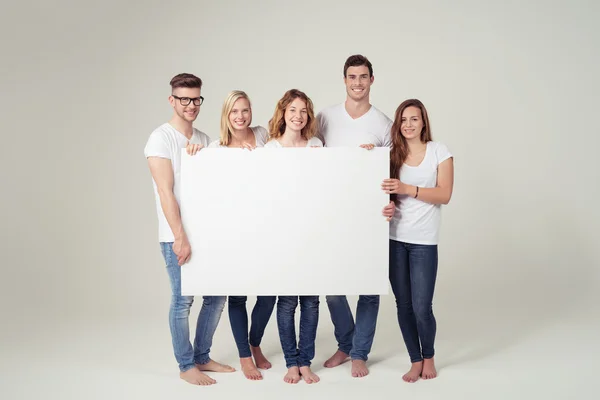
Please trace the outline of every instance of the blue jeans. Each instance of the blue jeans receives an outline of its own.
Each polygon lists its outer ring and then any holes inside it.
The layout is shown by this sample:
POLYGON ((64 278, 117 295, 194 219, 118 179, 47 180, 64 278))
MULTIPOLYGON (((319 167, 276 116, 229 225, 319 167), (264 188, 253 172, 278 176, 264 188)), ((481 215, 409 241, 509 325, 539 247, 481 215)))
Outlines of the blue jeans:
POLYGON ((315 354, 315 346, 316 334, 319 316, 319 296, 279 296, 277 307, 277 321, 280 340, 286 363, 286 368, 310 366, 315 354), (299 342, 296 341, 295 322, 295 311, 298 305, 298 297, 300 300, 300 323, 299 342))
POLYGON ((213 337, 221 316, 226 300, 226 296, 204 296, 202 305, 197 322, 193 348, 190 342, 189 320, 190 309, 194 300, 194 296, 181 296, 181 268, 178 264, 177 257, 173 250, 173 242, 160 242, 161 251, 165 260, 172 293, 169 315, 169 322, 172 339, 172 343, 175 357, 179 365, 180 371, 184 372, 192 368, 197 364, 207 364, 210 360, 209 355, 213 337))
POLYGON ((229 307, 228 305, 230 323, 240 358, 244 358, 251 357, 250 345, 257 348, 260 345, 264 332, 275 306, 276 296, 257 296, 257 300, 252 312, 252 325, 248 334, 248 316, 246 306, 247 296, 229 296, 229 307))
POLYGON ((334 326, 334 332, 338 345, 339 350, 349 355, 353 359, 366 361, 372 346, 375 333, 380 300, 379 295, 360 295, 357 306, 356 315, 356 326, 346 296, 326 296, 328 306, 334 326))
POLYGON ((398 322, 412 363, 434 357, 434 344, 436 332, 436 322, 432 309, 432 303, 437 273, 438 259, 437 245, 425 245, 413 244, 390 240, 390 263, 389 276, 393 292, 396 298, 398 322))

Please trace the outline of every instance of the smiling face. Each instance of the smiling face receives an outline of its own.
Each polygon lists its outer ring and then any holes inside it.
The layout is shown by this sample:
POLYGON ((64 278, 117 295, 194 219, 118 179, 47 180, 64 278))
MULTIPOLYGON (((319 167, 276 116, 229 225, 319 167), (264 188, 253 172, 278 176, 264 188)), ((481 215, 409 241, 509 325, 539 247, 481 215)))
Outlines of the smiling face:
POLYGON ((370 88, 374 81, 374 77, 370 75, 369 67, 362 65, 360 66, 354 66, 348 67, 344 81, 346 88, 348 97, 353 100, 358 101, 369 98, 370 88))
POLYGON ((247 129, 250 124, 252 120, 252 111, 248 99, 242 97, 235 101, 234 105, 229 114, 229 120, 231 127, 235 130, 243 130, 247 129))
POLYGON ((288 129, 300 132, 306 125, 308 121, 308 113, 307 106, 304 100, 300 98, 295 98, 288 106, 285 111, 284 118, 287 129, 288 129))
POLYGON ((402 135, 408 140, 420 137, 423 130, 424 124, 420 109, 414 106, 410 106, 405 109, 402 114, 400 127, 402 135))
MULTIPOLYGON (((187 105, 182 105, 180 100, 170 96, 169 100, 177 116, 183 120, 189 122, 194 122, 200 112, 200 105, 195 105, 193 100, 187 105)), ((198 99, 201 95, 201 88, 193 88, 179 87, 172 90, 172 94, 180 98, 185 101, 187 99, 198 99)))

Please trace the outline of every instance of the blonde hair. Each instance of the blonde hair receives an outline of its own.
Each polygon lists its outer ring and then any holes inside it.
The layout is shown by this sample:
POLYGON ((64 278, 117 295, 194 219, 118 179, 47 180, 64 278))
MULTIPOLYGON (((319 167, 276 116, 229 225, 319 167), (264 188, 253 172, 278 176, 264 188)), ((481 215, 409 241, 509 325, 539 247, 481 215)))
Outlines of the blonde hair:
MULTIPOLYGON (((232 134, 233 128, 230 123, 229 116, 231 112, 236 101, 242 98, 246 99, 248 101, 251 111, 251 102, 247 94, 243 91, 238 90, 234 90, 229 93, 223 104, 221 116, 220 131, 220 144, 224 146, 228 146, 232 139, 232 134)), ((249 123, 251 123, 251 118, 249 123)))
POLYGON ((306 126, 301 131, 302 136, 305 140, 309 140, 316 135, 316 122, 313 108, 313 104, 310 98, 302 91, 296 89, 292 89, 287 91, 277 104, 273 116, 269 122, 269 140, 275 139, 281 137, 285 131, 286 127, 285 119, 284 117, 286 108, 297 98, 303 100, 306 104, 307 108, 308 120, 306 126))

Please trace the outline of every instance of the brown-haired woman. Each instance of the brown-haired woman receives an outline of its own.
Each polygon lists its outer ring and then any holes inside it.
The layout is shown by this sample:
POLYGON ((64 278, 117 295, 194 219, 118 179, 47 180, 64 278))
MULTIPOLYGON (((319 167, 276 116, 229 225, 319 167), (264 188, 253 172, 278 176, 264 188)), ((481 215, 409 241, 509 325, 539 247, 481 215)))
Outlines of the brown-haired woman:
POLYGON ((441 205, 449 202, 452 194, 454 177, 453 156, 445 145, 432 140, 430 123, 425 106, 417 98, 404 101, 397 109, 391 132, 392 139, 391 158, 391 179, 385 179, 381 187, 386 193, 394 195, 395 199, 384 210, 384 215, 391 219, 390 230, 390 281, 396 300, 398 321, 412 364, 411 369, 402 378, 407 382, 415 382, 421 377, 425 379, 435 378, 437 374, 434 363, 434 343, 436 332, 436 322, 432 309, 432 304, 438 264, 438 241, 441 216, 441 205))

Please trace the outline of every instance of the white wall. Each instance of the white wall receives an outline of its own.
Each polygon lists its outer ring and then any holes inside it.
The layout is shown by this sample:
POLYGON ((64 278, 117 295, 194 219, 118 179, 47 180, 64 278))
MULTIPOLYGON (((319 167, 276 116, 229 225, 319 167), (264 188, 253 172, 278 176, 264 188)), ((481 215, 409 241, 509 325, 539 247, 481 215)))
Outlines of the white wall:
MULTIPOLYGON (((252 2, 235 0, 224 2, 106 2, 82 5, 68 2, 9 5, 0 18, 2 57, 1 125, 2 129, 2 238, 4 278, 0 280, 0 310, 14 320, 14 333, 22 331, 36 314, 56 320, 74 315, 121 316, 163 313, 168 304, 169 288, 158 246, 153 192, 142 149, 151 130, 172 116, 167 100, 171 76, 188 71, 203 78, 205 103, 195 126, 217 138, 221 103, 232 88, 246 90, 253 100, 255 123, 266 124, 280 95, 294 86, 308 93, 318 109, 345 99, 342 69, 346 57, 357 52, 368 56, 375 68, 371 102, 391 117, 403 99, 419 97, 429 109, 434 139, 445 142, 455 155, 456 176, 455 193, 450 205, 444 207, 436 304, 440 314, 469 325, 481 310, 523 320, 527 329, 554 313, 580 307, 598 287, 598 170, 596 156, 599 148, 597 110, 600 81, 596 72, 599 61, 598 4, 591 1, 422 2, 354 1, 252 2)), ((384 320, 394 321, 391 297, 384 304, 384 320)))

